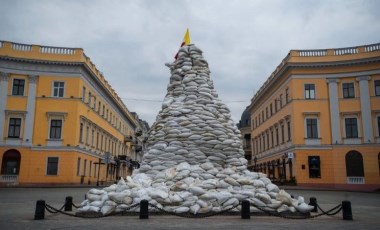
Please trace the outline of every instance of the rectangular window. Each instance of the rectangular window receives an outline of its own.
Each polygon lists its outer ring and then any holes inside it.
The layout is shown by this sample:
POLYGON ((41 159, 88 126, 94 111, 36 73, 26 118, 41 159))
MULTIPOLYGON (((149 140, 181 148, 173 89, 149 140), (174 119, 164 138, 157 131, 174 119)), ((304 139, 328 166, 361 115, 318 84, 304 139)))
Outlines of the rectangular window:
POLYGON ((60 82, 56 81, 53 84, 53 97, 62 97, 60 98, 64 97, 64 82, 60 82))
POLYGON ((89 177, 91 177, 92 167, 92 161, 90 161, 89 166, 89 177))
POLYGON ((98 113, 101 114, 101 102, 99 100, 98 105, 98 113))
POLYGON ((96 149, 99 149, 99 132, 97 132, 96 141, 96 149))
POLYGON ((12 95, 16 95, 23 96, 24 94, 25 80, 21 79, 13 79, 13 82, 12 95))
POLYGON ((318 138, 318 128, 317 123, 318 123, 316 118, 312 118, 310 119, 306 119, 307 131, 307 138, 318 138))
POLYGON ((284 124, 281 124, 281 143, 283 144, 285 140, 284 131, 284 124))
POLYGON ((279 100, 280 106, 280 110, 283 106, 283 96, 284 95, 280 94, 279 100))
POLYGON ((93 108, 95 112, 96 110, 96 97, 94 97, 94 101, 93 105, 94 107, 93 108))
POLYGON ((271 147, 274 147, 274 141, 273 130, 271 130, 271 147))
POLYGON ((79 142, 82 143, 83 143, 83 123, 81 123, 80 126, 80 131, 79 142))
POLYGON ((102 111, 102 116, 106 115, 105 114, 105 106, 103 104, 102 111))
POLYGON ((92 176, 96 177, 96 172, 97 166, 95 162, 94 165, 94 175, 92 176))
POLYGON ((343 98, 353 98, 355 97, 354 84, 355 83, 344 83, 342 84, 343 90, 343 98))
POLYGON ((287 94, 285 96, 286 104, 289 103, 289 88, 287 88, 285 93, 287 94))
POLYGON ((277 103, 277 99, 275 99, 274 103, 275 107, 274 105, 275 113, 278 111, 277 103))
POLYGON ((268 118, 269 117, 268 108, 267 106, 266 108, 266 118, 268 118))
POLYGON ((375 91, 375 96, 380 96, 380 80, 376 80, 374 81, 375 91))
POLYGON ((271 102, 270 107, 270 116, 274 115, 273 114, 273 107, 271 102))
POLYGON ((86 129, 86 145, 89 145, 89 126, 87 126, 86 129))
POLYGON ((83 175, 84 176, 86 176, 87 162, 86 158, 84 161, 83 175))
POLYGON ((306 84, 304 85, 305 93, 305 99, 315 99, 315 85, 313 84, 306 84))
POLYGON ((47 162, 46 176, 47 175, 58 175, 58 157, 48 157, 47 162))
POLYGON ((345 122, 346 138, 358 138, 358 133, 357 118, 345 118, 345 122))
POLYGON ((91 108, 92 106, 92 96, 91 92, 89 92, 88 99, 88 104, 91 108))
POLYGON ((8 138, 20 138, 21 124, 21 118, 10 118, 9 121, 8 138))
POLYGON ((276 129, 276 146, 279 145, 279 132, 277 126, 276 129))
POLYGON ((266 136, 266 143, 267 145, 266 146, 268 150, 269 148, 269 133, 267 133, 266 136))
POLYGON ((94 147, 95 131, 96 130, 92 129, 91 138, 91 146, 94 147))
POLYGON ((290 141, 291 139, 291 132, 290 121, 287 121, 287 129, 288 139, 286 140, 290 141))
POLYGON ((86 87, 83 87, 82 92, 82 101, 85 102, 86 96, 86 87))
POLYGON ((321 178, 320 165, 320 157, 318 156, 308 156, 309 174, 309 178, 321 178))
POLYGON ((377 126, 378 132, 378 136, 380 136, 380 116, 378 116, 377 119, 377 126))
POLYGON ((51 120, 50 125, 50 134, 49 138, 52 139, 61 139, 62 124, 62 120, 51 120))
POLYGON ((77 176, 81 175, 80 174, 80 170, 81 158, 78 158, 77 163, 77 176))

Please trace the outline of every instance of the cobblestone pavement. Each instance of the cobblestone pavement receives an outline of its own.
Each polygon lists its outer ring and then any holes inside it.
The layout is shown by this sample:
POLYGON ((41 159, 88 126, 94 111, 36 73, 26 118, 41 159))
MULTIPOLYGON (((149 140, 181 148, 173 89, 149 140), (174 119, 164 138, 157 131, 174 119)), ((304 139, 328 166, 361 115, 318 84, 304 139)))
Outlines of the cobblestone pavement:
POLYGON ((325 210, 328 210, 345 200, 351 201, 354 221, 343 221, 341 212, 332 217, 324 216, 312 219, 300 220, 292 220, 266 216, 253 216, 248 220, 242 220, 239 215, 235 216, 218 216, 201 219, 189 219, 171 216, 155 216, 151 215, 148 220, 140 220, 138 216, 117 216, 95 219, 87 219, 72 217, 60 214, 51 214, 46 212, 44 220, 34 220, 34 216, 36 201, 40 199, 45 200, 48 205, 59 208, 63 205, 66 196, 72 196, 75 204, 78 204, 84 200, 84 195, 90 188, 0 188, 0 229, 85 229, 145 229, 205 229, 209 230, 218 229, 289 229, 346 229, 380 229, 380 193, 366 193, 337 191, 285 190, 296 197, 300 195, 304 197, 307 202, 310 197, 316 197, 319 205, 325 210))

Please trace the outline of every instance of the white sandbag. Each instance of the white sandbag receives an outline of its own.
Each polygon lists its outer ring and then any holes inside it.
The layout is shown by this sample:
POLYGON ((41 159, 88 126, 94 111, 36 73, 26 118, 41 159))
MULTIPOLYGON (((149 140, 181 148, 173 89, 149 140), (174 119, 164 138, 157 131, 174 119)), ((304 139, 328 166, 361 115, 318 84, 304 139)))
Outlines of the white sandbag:
POLYGON ((197 214, 200 209, 200 205, 199 204, 195 204, 190 207, 190 212, 194 214, 197 214))
POLYGON ((266 187, 268 191, 269 192, 273 192, 278 193, 280 190, 277 185, 270 183, 266 185, 266 187))
POLYGON ((294 206, 296 210, 302 213, 306 213, 309 212, 314 209, 314 206, 309 205, 305 203, 302 203, 297 206, 294 206))
POLYGON ((289 206, 293 206, 295 204, 296 206, 298 202, 297 200, 293 200, 290 195, 291 194, 289 194, 283 190, 280 190, 280 191, 277 195, 276 199, 283 202, 285 204, 289 206))
POLYGON ((108 206, 106 205, 102 207, 101 208, 100 210, 103 215, 107 215, 111 213, 115 210, 116 206, 108 206))
POLYGON ((100 195, 96 195, 91 193, 87 193, 86 196, 89 202, 100 200, 101 200, 102 196, 100 195))
POLYGON ((102 207, 102 206, 104 202, 102 201, 94 201, 90 203, 90 206, 98 207, 102 207))
POLYGON ((88 193, 88 194, 101 195, 107 192, 103 191, 105 190, 101 190, 93 188, 94 189, 90 189, 88 193))
POLYGON ((197 196, 199 196, 205 193, 205 190, 203 188, 194 186, 195 187, 192 187, 188 188, 188 191, 197 196))
POLYGON ((176 213, 184 213, 189 212, 190 208, 188 207, 181 207, 177 208, 173 211, 176 213))
POLYGON ((176 168, 177 171, 187 170, 191 171, 191 167, 187 162, 183 162, 179 164, 176 168))
POLYGON ((271 203, 271 198, 268 194, 256 193, 255 197, 259 199, 265 203, 267 204, 271 203))

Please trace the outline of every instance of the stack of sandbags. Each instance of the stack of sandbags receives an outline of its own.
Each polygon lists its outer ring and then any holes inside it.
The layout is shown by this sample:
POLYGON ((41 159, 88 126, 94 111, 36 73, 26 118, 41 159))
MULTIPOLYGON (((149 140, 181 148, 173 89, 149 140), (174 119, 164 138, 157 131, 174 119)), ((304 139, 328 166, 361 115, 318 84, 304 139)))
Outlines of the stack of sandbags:
POLYGON ((202 57, 202 51, 193 45, 189 45, 181 48, 179 51, 178 59, 173 63, 166 65, 170 67, 171 73, 170 83, 167 88, 167 94, 162 105, 162 109, 159 113, 156 120, 149 133, 149 137, 147 141, 147 150, 144 156, 142 166, 139 171, 151 175, 155 175, 160 171, 174 166, 182 162, 187 162, 190 164, 200 164, 209 162, 219 170, 233 166, 236 166, 237 170, 246 170, 247 161, 245 160, 240 137, 240 133, 231 118, 229 109, 219 99, 209 75, 208 62, 202 57))
MULTIPOLYGON (((231 119, 229 110, 218 98, 209 75, 208 63, 203 58, 202 51, 193 45, 188 45, 181 48, 177 60, 173 63, 167 64, 171 71, 170 83, 160 112, 149 133, 146 151, 140 168, 134 172, 125 182, 122 178, 118 183, 101 190, 91 189, 87 195, 88 199, 83 202, 79 211, 93 211, 105 214, 115 211, 123 211, 144 199, 157 206, 166 210, 178 213, 189 212, 194 214, 199 213, 216 212, 234 207, 244 200, 248 200, 255 205, 270 211, 308 212, 313 208, 305 203, 302 197, 295 199, 272 183, 264 174, 247 171, 247 161, 244 157, 239 131, 231 119)), ((140 208, 136 207, 134 212, 140 208)))

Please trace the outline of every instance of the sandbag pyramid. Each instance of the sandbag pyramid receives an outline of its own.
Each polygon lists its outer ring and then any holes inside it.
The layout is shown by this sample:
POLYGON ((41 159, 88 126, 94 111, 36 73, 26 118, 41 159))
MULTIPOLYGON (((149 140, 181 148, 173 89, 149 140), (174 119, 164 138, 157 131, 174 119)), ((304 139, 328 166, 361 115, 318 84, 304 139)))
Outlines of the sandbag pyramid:
MULTIPOLYGON (((194 45, 189 44, 180 48, 177 59, 172 63, 165 64, 170 68, 171 76, 162 108, 150 130, 145 152, 140 168, 134 171, 131 177, 122 178, 118 183, 102 189, 91 189, 87 194, 87 199, 81 205, 80 212, 93 211, 105 214, 115 211, 122 211, 128 209, 130 205, 138 203, 142 200, 147 200, 157 207, 176 213, 200 213, 217 212, 235 207, 243 200, 248 200, 255 205, 273 211, 309 212, 313 207, 305 203, 303 197, 293 198, 283 190, 281 190, 267 178, 265 174, 247 171, 247 161, 244 157, 239 131, 232 120, 229 109, 218 98, 211 79, 207 61, 203 58, 201 50, 194 45)), ((137 211, 139 206, 132 210, 137 211)))

